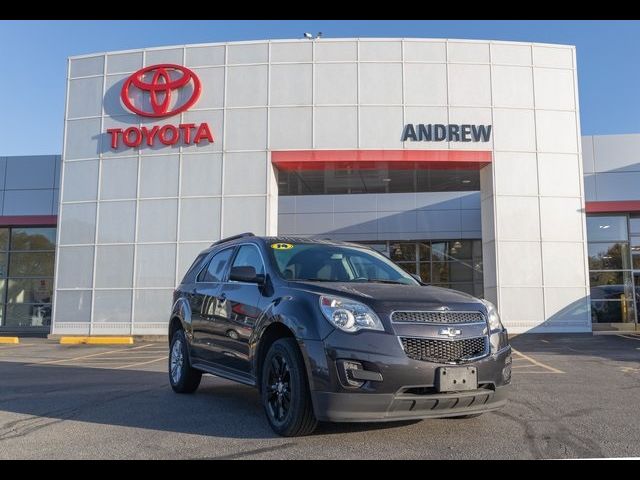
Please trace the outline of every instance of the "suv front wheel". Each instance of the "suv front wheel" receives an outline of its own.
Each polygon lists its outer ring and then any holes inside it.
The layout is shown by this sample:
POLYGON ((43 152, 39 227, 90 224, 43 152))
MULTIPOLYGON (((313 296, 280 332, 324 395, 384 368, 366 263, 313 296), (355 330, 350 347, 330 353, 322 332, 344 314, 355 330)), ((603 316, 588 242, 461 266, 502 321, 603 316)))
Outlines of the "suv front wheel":
POLYGON ((269 349, 262 366, 261 379, 261 400, 268 420, 273 430, 280 435, 290 437, 307 435, 312 433, 317 425, 317 419, 314 415, 304 362, 296 341, 292 338, 282 338, 273 343, 269 349))
POLYGON ((172 389, 178 393, 192 393, 198 388, 202 376, 202 372, 191 367, 186 339, 183 330, 178 330, 173 336, 171 341, 169 359, 169 378, 172 389))

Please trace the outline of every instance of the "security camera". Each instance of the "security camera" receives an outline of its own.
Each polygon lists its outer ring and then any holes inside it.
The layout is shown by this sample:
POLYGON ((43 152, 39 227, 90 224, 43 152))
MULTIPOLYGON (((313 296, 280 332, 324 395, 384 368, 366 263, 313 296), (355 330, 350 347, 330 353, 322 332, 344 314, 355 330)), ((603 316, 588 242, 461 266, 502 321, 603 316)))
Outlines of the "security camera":
POLYGON ((313 39, 313 35, 311 33, 305 32, 304 35, 305 38, 309 39, 313 39))

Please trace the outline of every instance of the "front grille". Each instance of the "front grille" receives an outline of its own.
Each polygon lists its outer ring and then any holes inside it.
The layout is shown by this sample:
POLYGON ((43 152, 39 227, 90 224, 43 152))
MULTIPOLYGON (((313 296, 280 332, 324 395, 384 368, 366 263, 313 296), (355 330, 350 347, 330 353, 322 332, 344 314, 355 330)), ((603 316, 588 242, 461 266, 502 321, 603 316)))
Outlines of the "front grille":
POLYGON ((448 324, 470 323, 479 322, 484 322, 484 318, 481 312, 467 312, 445 311, 397 311, 392 314, 391 318, 393 322, 404 322, 448 324))
POLYGON ((456 340, 443 340, 427 338, 400 337, 403 348, 408 357, 417 360, 430 361, 444 363, 456 363, 463 362, 469 359, 482 356, 487 353, 487 337, 480 337, 456 340))

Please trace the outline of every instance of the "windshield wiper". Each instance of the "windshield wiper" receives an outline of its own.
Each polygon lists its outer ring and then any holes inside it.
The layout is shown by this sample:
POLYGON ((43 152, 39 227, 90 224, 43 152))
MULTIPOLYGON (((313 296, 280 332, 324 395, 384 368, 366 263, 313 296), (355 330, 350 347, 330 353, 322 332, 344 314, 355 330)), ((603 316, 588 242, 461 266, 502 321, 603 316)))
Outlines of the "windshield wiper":
POLYGON ((369 283, 379 283, 390 284, 407 285, 406 283, 397 281, 390 280, 376 279, 367 279, 366 281, 369 283))
POLYGON ((372 283, 396 284, 399 285, 408 285, 405 283, 391 280, 373 279, 351 280, 336 280, 317 278, 295 278, 287 280, 291 281, 298 281, 321 282, 346 283, 365 283, 363 282, 372 283))
POLYGON ((304 281, 323 282, 339 282, 336 280, 327 279, 315 278, 292 278, 294 279, 289 279, 289 281, 304 281))

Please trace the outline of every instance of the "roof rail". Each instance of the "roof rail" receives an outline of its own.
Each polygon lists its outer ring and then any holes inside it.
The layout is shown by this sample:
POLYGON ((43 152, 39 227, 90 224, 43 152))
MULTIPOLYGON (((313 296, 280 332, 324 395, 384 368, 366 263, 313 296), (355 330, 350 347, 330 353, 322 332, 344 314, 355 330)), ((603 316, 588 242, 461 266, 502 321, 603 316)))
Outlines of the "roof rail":
POLYGON ((217 241, 211 244, 211 246, 213 246, 228 242, 237 239, 247 237, 254 237, 255 235, 251 232, 247 232, 239 234, 233 236, 227 237, 217 241))

